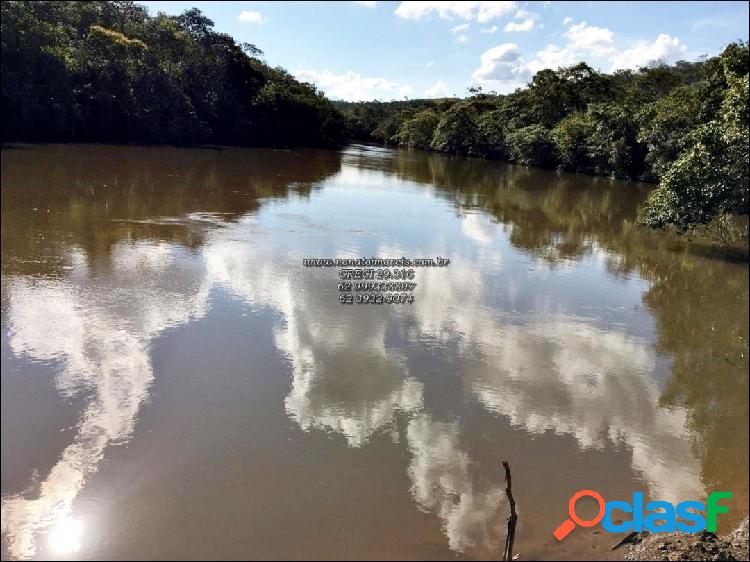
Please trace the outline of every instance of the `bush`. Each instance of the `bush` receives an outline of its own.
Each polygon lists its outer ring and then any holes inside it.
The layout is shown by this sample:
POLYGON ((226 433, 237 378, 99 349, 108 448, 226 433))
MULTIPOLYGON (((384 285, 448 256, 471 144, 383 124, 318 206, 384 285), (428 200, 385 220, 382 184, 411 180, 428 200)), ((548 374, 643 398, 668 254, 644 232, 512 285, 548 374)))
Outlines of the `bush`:
POLYGON ((635 179, 641 176, 645 167, 645 146, 637 141, 638 125, 631 107, 626 105, 604 104, 591 104, 586 112, 593 125, 593 129, 589 142, 589 157, 592 163, 594 173, 612 175, 616 177, 635 179))
POLYGON ((641 217, 642 222, 653 227, 660 227, 670 223, 682 229, 695 224, 704 224, 723 213, 747 213, 749 175, 748 170, 749 136, 748 119, 748 77, 729 76, 728 81, 729 87, 722 102, 719 118, 696 128, 685 139, 686 149, 667 169, 658 188, 650 194, 641 217))
POLYGON ((699 122, 699 118, 701 103, 698 87, 684 86, 675 89, 663 98, 649 104, 638 113, 637 118, 639 125, 638 140, 646 145, 648 152, 646 160, 649 176, 657 179, 662 177, 671 163, 675 161, 685 146, 685 137, 699 122))
POLYGON ((535 124, 510 132, 507 137, 509 154, 512 160, 522 164, 544 167, 552 167, 556 164, 555 151, 555 147, 551 132, 544 125, 535 124))
POLYGON ((435 129, 437 126, 439 119, 436 113, 432 110, 427 109, 418 113, 413 118, 405 120, 401 125, 398 131, 394 136, 394 139, 398 144, 407 146, 411 148, 424 149, 430 148, 435 129))
POLYGON ((585 114, 575 113, 563 119, 559 122, 552 132, 559 161, 562 168, 566 170, 578 172, 582 171, 586 172, 591 171, 593 167, 589 152, 589 140, 594 133, 595 125, 591 118, 585 114))
POLYGON ((494 110, 481 114, 477 124, 479 135, 479 152, 483 156, 501 159, 506 159, 508 155, 506 139, 506 122, 503 113, 499 110, 494 110))
POLYGON ((468 104, 462 103, 457 103, 444 113, 439 122, 435 131, 431 146, 434 150, 467 155, 475 155, 480 153, 480 144, 478 136, 476 120, 476 110, 468 104))

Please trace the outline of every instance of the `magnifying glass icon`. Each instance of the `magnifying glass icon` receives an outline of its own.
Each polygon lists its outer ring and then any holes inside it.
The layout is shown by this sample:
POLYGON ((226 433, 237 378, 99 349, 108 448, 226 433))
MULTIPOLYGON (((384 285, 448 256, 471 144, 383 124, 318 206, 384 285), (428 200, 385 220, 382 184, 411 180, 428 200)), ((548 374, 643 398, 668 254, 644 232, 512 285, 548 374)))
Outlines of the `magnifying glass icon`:
POLYGON ((556 528, 553 534, 558 541, 562 540, 571 532, 575 529, 576 525, 587 528, 597 525, 603 518, 605 514, 605 502, 602 496, 598 493, 592 490, 581 490, 574 494, 569 501, 569 518, 556 528), (599 506, 599 513, 592 519, 588 520, 584 520, 578 517, 575 511, 575 506, 578 500, 583 497, 591 497, 596 500, 599 506))

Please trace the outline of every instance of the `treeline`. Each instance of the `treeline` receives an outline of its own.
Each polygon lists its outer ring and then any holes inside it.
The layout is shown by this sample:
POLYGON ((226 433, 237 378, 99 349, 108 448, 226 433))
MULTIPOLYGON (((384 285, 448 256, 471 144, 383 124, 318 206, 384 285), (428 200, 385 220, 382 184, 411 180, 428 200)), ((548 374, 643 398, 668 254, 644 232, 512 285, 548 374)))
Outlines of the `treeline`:
POLYGON ((313 85, 300 82, 283 69, 268 67, 256 45, 235 42, 229 35, 215 32, 212 21, 195 8, 177 16, 148 14, 145 8, 131 1, 5 1, 1 3, 2 107, 2 141, 173 144, 219 144, 245 146, 338 146, 348 138, 511 161, 536 166, 659 182, 642 212, 642 220, 653 227, 674 224, 681 228, 714 221, 729 214, 748 214, 748 44, 731 43, 721 55, 696 63, 682 62, 608 74, 598 72, 583 63, 563 69, 538 71, 527 88, 501 96, 475 89, 467 99, 418 100, 391 102, 331 103, 313 85))
POLYGON ((660 64, 634 71, 603 74, 582 63, 555 71, 543 69, 534 76, 528 87, 503 96, 472 89, 467 99, 453 99, 382 102, 337 103, 347 117, 350 133, 354 138, 435 151, 506 160, 522 164, 647 181, 659 182, 641 213, 641 221, 656 228, 670 223, 682 228, 722 219, 726 215, 748 213, 748 43, 732 43, 717 57, 694 63, 681 61, 672 66, 660 64))
POLYGON ((307 146, 339 145, 347 138, 342 114, 312 85, 299 82, 283 69, 270 67, 261 60, 262 52, 252 44, 237 44, 231 36, 213 31, 213 22, 195 8, 175 17, 160 13, 151 17, 144 7, 129 1, 103 1, 48 2, 3 1, 2 6, 2 141, 63 141, 188 144, 214 143, 247 146, 302 145, 307 146))

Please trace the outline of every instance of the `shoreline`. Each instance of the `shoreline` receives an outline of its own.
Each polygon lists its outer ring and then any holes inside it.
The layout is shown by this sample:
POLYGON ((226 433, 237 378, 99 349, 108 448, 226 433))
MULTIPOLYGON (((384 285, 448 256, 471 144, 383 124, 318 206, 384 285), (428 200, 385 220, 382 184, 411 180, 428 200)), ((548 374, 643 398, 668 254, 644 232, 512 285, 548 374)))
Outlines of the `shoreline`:
POLYGON ((629 546, 625 559, 630 561, 643 560, 748 560, 748 517, 746 517, 735 530, 724 536, 718 536, 713 533, 705 531, 698 533, 669 533, 649 534, 642 536, 636 543, 629 546))

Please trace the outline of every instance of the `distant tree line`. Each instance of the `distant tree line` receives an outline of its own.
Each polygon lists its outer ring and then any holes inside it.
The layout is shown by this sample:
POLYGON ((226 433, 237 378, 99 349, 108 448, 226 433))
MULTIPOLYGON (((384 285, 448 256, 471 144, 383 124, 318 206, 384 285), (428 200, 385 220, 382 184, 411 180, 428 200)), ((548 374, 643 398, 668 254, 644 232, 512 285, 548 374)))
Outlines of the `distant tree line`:
POLYGON ((173 144, 220 144, 246 146, 338 146, 348 138, 509 161, 529 165, 658 182, 641 215, 642 222, 657 227, 672 223, 682 229, 734 214, 748 214, 748 44, 732 42, 721 55, 696 63, 684 62, 603 74, 582 63, 564 69, 539 71, 526 88, 504 96, 472 89, 469 98, 386 102, 332 103, 312 85, 300 82, 283 69, 268 67, 257 47, 213 30, 213 22, 195 8, 176 16, 153 14, 132 1, 5 1, 1 3, 2 99, 2 141, 173 144))
POLYGON ((535 75, 528 87, 507 95, 497 95, 472 88, 469 98, 383 102, 336 103, 346 116, 353 138, 435 151, 506 160, 527 165, 658 182, 641 213, 641 221, 655 228, 671 223, 682 229, 748 211, 748 43, 731 43, 719 56, 693 63, 682 61, 670 66, 662 64, 610 74, 600 73, 583 63, 558 70, 542 70, 535 75))
POLYGON ((47 2, 2 1, 2 141, 67 141, 190 144, 210 143, 252 146, 294 145, 322 146, 342 144, 347 135, 341 113, 310 84, 301 83, 284 70, 267 66, 261 59, 262 52, 252 44, 238 44, 231 36, 214 31, 213 22, 195 8, 175 17, 161 13, 151 17, 144 7, 129 1, 92 1, 47 2))

